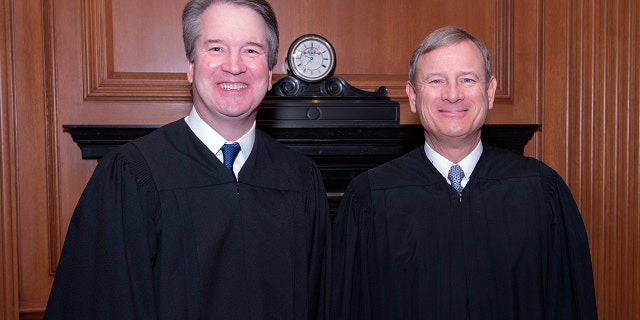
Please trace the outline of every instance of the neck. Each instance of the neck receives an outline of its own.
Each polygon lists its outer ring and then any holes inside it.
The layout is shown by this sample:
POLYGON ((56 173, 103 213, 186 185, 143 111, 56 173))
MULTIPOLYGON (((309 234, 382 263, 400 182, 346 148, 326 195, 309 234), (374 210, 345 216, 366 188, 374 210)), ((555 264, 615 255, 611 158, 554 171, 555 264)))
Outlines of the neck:
POLYGON ((425 142, 435 151, 453 163, 457 164, 470 154, 477 146, 480 141, 480 133, 473 137, 459 138, 439 138, 425 133, 425 142))
POLYGON ((236 123, 229 125, 225 123, 221 124, 222 123, 211 123, 207 122, 209 126, 210 126, 224 138, 228 141, 236 141, 248 132, 251 128, 253 124, 253 120, 249 123, 236 123))
POLYGON ((236 141, 248 132, 252 127, 256 118, 257 112, 255 111, 250 114, 237 117, 230 117, 216 116, 210 113, 202 112, 196 108, 196 111, 203 121, 223 137, 226 141, 236 141))

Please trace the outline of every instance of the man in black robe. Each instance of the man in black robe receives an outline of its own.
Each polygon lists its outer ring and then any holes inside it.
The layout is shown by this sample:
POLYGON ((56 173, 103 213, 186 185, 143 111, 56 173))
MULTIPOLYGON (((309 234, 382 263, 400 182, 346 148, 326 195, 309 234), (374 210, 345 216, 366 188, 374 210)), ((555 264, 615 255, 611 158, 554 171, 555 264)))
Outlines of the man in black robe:
POLYGON ((488 50, 482 42, 459 28, 445 26, 430 35, 416 48, 411 61, 407 92, 411 108, 419 117, 424 128, 425 145, 386 164, 359 175, 348 186, 336 217, 333 246, 332 319, 509 319, 596 319, 597 315, 589 247, 583 221, 568 187, 556 172, 542 162, 482 143, 480 135, 488 110, 492 108, 497 80, 491 76, 488 50))
POLYGON ((203 1, 193 0, 186 5, 183 15, 184 40, 189 62, 187 76, 192 85, 194 106, 190 114, 110 153, 101 160, 79 201, 69 227, 45 315, 46 319, 314 319, 325 317, 326 278, 330 246, 327 200, 319 171, 312 161, 269 137, 255 127, 256 109, 271 85, 272 69, 277 60, 278 34, 275 16, 269 4, 260 0, 203 1), (240 146, 237 156, 222 155, 221 146, 235 142, 240 146))

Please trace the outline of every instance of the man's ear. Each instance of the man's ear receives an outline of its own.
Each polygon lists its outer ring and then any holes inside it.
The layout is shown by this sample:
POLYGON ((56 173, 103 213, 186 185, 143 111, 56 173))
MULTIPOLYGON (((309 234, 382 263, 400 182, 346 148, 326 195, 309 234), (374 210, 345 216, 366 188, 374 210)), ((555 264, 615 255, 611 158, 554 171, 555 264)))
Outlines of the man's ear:
POLYGON ((407 80, 406 87, 406 94, 407 94, 410 105, 411 111, 414 113, 418 112, 417 111, 415 103, 416 101, 416 91, 414 87, 409 80, 408 82, 407 80))
POLYGON ((187 61, 187 78, 189 82, 189 83, 193 83, 193 76, 194 62, 192 61, 187 61))
POLYGON ((497 89, 497 82, 496 77, 492 76, 488 86, 487 89, 487 94, 489 105, 489 109, 492 109, 495 97, 495 93, 497 89))

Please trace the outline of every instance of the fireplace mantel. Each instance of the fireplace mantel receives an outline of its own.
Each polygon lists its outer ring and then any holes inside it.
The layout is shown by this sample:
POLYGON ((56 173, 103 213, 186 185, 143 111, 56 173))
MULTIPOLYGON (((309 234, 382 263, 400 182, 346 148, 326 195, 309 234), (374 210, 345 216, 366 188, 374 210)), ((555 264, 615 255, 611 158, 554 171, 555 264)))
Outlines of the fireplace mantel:
MULTIPOLYGON (((316 162, 323 176, 331 207, 335 211, 342 193, 350 180, 360 173, 389 161, 418 147, 424 143, 423 128, 419 125, 399 125, 399 104, 386 97, 386 88, 382 87, 376 92, 366 92, 352 87, 339 77, 332 77, 324 82, 312 84, 299 82, 296 78, 286 77, 276 83, 259 109, 257 127, 284 144, 308 156, 316 162)), ((94 124, 68 124, 63 126, 80 148, 83 159, 99 159, 114 148, 150 133, 161 125, 128 124, 112 125, 94 124)), ((522 154, 526 145, 540 125, 536 124, 489 124, 482 127, 482 138, 486 143, 522 154)))
MULTIPOLYGON (((385 155, 393 158, 405 153, 418 146, 424 142, 422 127, 418 125, 372 125, 364 127, 360 126, 322 127, 283 127, 273 124, 257 126, 280 142, 300 151, 311 158, 325 156, 355 157, 377 155, 385 155)), ((69 124, 62 127, 70 134, 81 150, 82 158, 99 160, 108 152, 121 145, 150 133, 162 125, 144 124, 123 124, 115 125, 93 124, 69 124)), ((487 124, 482 127, 482 139, 489 144, 510 150, 522 155, 526 145, 535 132, 542 126, 538 124, 487 124)))
MULTIPOLYGON (((258 127, 282 143, 305 154, 316 162, 322 174, 330 200, 332 211, 336 209, 342 193, 351 179, 361 172, 379 165, 419 147, 424 142, 423 131, 421 125, 383 125, 326 127, 309 127, 295 126, 281 127, 275 124, 263 124, 258 127)), ((147 134, 159 127, 159 125, 65 125, 64 127, 71 135, 80 148, 83 159, 99 159, 114 148, 147 134)), ((508 149, 519 154, 523 154, 524 148, 534 133, 541 126, 534 124, 511 124, 495 125, 483 125, 482 132, 483 140, 492 145, 508 149)))

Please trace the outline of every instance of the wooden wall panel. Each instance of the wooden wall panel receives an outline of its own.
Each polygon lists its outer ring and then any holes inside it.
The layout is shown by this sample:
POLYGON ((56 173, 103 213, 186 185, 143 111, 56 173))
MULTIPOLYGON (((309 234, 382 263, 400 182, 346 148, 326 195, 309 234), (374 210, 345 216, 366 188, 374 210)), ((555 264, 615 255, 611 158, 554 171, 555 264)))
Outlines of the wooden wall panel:
POLYGON ((21 313, 39 312, 46 301, 46 296, 42 292, 47 292, 50 286, 51 271, 49 261, 50 250, 48 240, 49 221, 47 216, 50 212, 49 202, 56 192, 50 188, 55 182, 55 168, 50 161, 56 150, 55 139, 51 139, 51 130, 55 125, 51 120, 52 110, 47 102, 48 92, 47 72, 54 69, 46 63, 52 61, 52 53, 49 47, 52 41, 50 24, 50 17, 51 1, 14 1, 11 6, 12 12, 13 66, 16 76, 13 83, 15 116, 13 120, 15 125, 15 153, 16 165, 15 172, 16 212, 17 265, 19 266, 18 283, 19 296, 17 296, 21 313))
POLYGON ((184 72, 187 66, 183 48, 180 41, 181 36, 180 11, 183 4, 168 2, 164 5, 157 5, 159 1, 81 1, 83 49, 82 61, 84 65, 83 73, 84 83, 84 98, 94 100, 190 101, 189 85, 184 72), (182 72, 170 72, 178 69, 182 72))
MULTIPOLYGON (((414 3, 410 6, 393 4, 383 0, 349 1, 330 0, 309 2, 273 1, 272 3, 278 15, 281 33, 279 61, 274 70, 277 78, 286 74, 285 57, 288 46, 299 36, 305 33, 318 33, 328 38, 335 48, 338 56, 337 73, 359 88, 374 91, 381 85, 388 86, 391 98, 403 104, 405 122, 417 123, 417 118, 408 113, 405 89, 408 60, 416 44, 432 30, 440 26, 452 24, 466 28, 486 41, 493 55, 493 68, 499 82, 496 100, 512 106, 513 70, 513 5, 511 1, 488 0, 475 2, 442 0, 414 3), (430 19, 423 19, 421 14, 430 12, 437 7, 439 13, 430 19)), ((179 14, 182 4, 177 2, 103 0, 99 1, 83 1, 81 11, 82 16, 84 79, 85 98, 93 100, 189 101, 189 88, 183 71, 186 67, 181 39, 179 14)), ((498 123, 507 119, 495 116, 498 123)), ((517 119, 520 124, 528 119, 517 119)), ((517 115, 530 114, 518 111, 517 115)))
POLYGON ((640 307, 637 302, 640 297, 640 246, 640 208, 639 199, 640 107, 640 67, 639 60, 640 26, 638 22, 640 11, 637 1, 631 0, 605 1, 588 0, 584 1, 571 1, 569 9, 569 39, 570 61, 568 71, 567 132, 568 153, 566 157, 568 183, 574 191, 590 234, 600 311, 605 319, 631 319, 640 315, 640 307))
POLYGON ((640 84, 637 80, 640 76, 640 23, 640 8, 635 0, 576 0, 547 6, 544 12, 544 42, 543 102, 542 159, 560 172, 569 185, 581 210, 590 240, 600 319, 636 319, 640 313, 640 194, 640 84))
MULTIPOLYGON (((337 74, 359 88, 372 91, 383 85, 388 87, 391 98, 400 102, 402 123, 417 123, 417 119, 410 113, 404 90, 409 57, 416 44, 436 27, 451 24, 462 26, 486 41, 493 55, 493 67, 500 84, 498 101, 489 116, 489 123, 542 123, 542 127, 524 152, 544 160, 565 177, 582 211, 592 247, 600 318, 605 319, 632 319, 640 313, 640 168, 640 83, 640 9, 635 0, 479 0, 415 0, 399 1, 375 0, 328 0, 306 1, 271 0, 279 18, 281 35, 279 62, 283 60, 290 42, 303 33, 318 33, 328 38, 336 48, 338 59, 337 74)), ((81 159, 80 150, 61 126, 65 124, 165 123, 184 116, 190 107, 186 68, 180 32, 180 13, 185 0, 55 0, 0 0, 1 44, 10 49, 0 52, 0 111, 0 180, 2 244, 0 252, 5 273, 0 280, 4 319, 13 319, 18 312, 23 319, 41 318, 67 225, 76 202, 97 162, 81 159)), ((282 62, 275 67, 276 79, 285 75, 282 62)))

